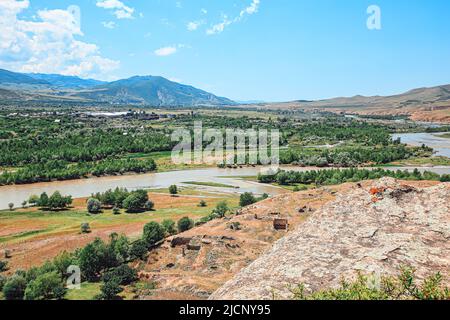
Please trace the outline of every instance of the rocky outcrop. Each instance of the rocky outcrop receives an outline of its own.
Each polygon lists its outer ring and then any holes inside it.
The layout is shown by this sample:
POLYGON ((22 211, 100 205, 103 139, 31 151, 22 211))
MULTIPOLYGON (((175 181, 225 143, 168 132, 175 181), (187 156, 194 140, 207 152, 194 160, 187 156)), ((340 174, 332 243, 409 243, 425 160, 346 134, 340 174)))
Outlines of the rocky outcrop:
POLYGON ((416 188, 402 184, 387 177, 368 186, 354 188, 342 194, 316 212, 304 223, 280 240, 267 252, 240 272, 212 295, 210 299, 261 299, 288 298, 292 297, 291 288, 303 283, 308 291, 337 287, 343 278, 352 278, 359 272, 386 275, 398 274, 400 267, 406 265, 415 267, 418 280, 438 271, 444 276, 444 284, 448 285, 450 277, 450 184, 441 184, 427 188, 416 188))

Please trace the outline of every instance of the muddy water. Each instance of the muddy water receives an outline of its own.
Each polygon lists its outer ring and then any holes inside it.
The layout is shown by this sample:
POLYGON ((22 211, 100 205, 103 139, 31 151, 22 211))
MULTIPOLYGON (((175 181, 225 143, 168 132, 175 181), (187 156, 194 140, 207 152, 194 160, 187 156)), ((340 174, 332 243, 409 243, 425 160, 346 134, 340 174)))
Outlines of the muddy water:
POLYGON ((435 134, 429 133, 408 133, 406 134, 394 134, 393 139, 400 138, 402 143, 417 146, 421 146, 424 144, 436 150, 436 154, 434 155, 441 156, 450 157, 450 139, 443 137, 436 133, 435 134))
MULTIPOLYGON (((60 181, 56 182, 9 186, 4 186, 0 187, 0 209, 8 209, 8 203, 14 203, 17 208, 24 201, 34 194, 40 195, 43 191, 49 194, 59 190, 63 195, 72 195, 74 198, 90 196, 92 193, 101 192, 118 187, 128 188, 130 190, 141 188, 151 189, 162 188, 166 188, 174 184, 181 186, 187 186, 182 182, 210 182, 221 183, 239 188, 221 188, 205 186, 190 186, 200 190, 222 193, 235 193, 252 192, 256 194, 260 194, 267 193, 271 195, 277 195, 288 191, 281 188, 269 185, 261 184, 254 182, 244 181, 239 177, 246 176, 255 176, 263 170, 262 168, 252 168, 230 169, 208 168, 209 169, 177 171, 159 173, 95 178, 80 180, 60 181)), ((450 167, 436 167, 432 168, 418 168, 422 171, 427 170, 435 172, 439 174, 450 174, 450 167)), ((284 166, 283 169, 300 171, 315 170, 319 168, 305 168, 284 166)), ((413 170, 414 168, 395 168, 387 168, 393 170, 402 169, 413 170)))

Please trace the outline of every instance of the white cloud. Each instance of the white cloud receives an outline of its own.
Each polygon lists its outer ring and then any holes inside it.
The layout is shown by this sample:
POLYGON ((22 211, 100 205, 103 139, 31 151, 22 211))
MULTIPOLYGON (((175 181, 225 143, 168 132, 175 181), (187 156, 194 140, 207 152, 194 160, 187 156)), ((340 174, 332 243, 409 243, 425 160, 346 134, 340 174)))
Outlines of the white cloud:
POLYGON ((201 11, 201 13, 206 15, 208 12, 205 8, 202 8, 201 11))
POLYGON ((211 35, 218 34, 224 31, 226 27, 234 23, 240 22, 247 15, 252 15, 258 12, 259 7, 260 3, 260 0, 252 0, 251 4, 247 7, 240 11, 240 15, 231 20, 229 20, 227 16, 223 15, 222 20, 223 21, 219 23, 214 25, 205 32, 209 35, 211 35))
POLYGON ((99 48, 94 44, 84 42, 76 39, 77 36, 83 36, 79 22, 70 10, 39 10, 34 21, 20 19, 17 15, 30 6, 30 0, 17 1, 13 0, 0 0, 0 67, 20 72, 56 73, 86 77, 106 78, 110 72, 118 67, 120 62, 102 57, 99 48))
POLYGON ((201 25, 205 24, 205 21, 201 20, 202 21, 193 21, 188 23, 187 26, 188 31, 196 31, 201 25))
POLYGON ((133 14, 134 14, 135 9, 126 5, 122 2, 118 0, 97 0, 96 6, 102 8, 109 10, 113 10, 113 14, 115 15, 117 19, 132 19, 134 18, 133 14))
POLYGON ((102 22, 102 25, 106 28, 110 29, 114 29, 116 27, 116 23, 112 21, 108 21, 110 22, 102 22))
POLYGON ((177 51, 177 47, 173 46, 169 46, 167 47, 163 47, 158 49, 154 51, 154 54, 158 56, 169 56, 175 54, 177 51))

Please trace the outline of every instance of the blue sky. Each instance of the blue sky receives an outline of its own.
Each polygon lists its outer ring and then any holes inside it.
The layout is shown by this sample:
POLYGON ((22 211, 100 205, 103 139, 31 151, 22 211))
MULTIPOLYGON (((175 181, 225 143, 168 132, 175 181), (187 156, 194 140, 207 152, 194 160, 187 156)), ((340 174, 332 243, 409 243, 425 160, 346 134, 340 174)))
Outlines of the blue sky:
POLYGON ((237 100, 284 101, 298 99, 316 99, 360 94, 367 95, 384 95, 398 93, 414 88, 450 83, 450 18, 450 1, 444 0, 307 0, 79 0, 1 0, 0 16, 5 16, 17 26, 0 36, 0 40, 7 45, 0 46, 0 67, 29 72, 56 72, 111 80, 136 75, 159 75, 237 100), (368 7, 374 4, 381 9, 381 30, 369 30, 366 25, 368 7), (81 22, 78 29, 67 25, 67 8, 71 5, 80 6, 81 22), (33 35, 40 40, 34 42, 33 35))

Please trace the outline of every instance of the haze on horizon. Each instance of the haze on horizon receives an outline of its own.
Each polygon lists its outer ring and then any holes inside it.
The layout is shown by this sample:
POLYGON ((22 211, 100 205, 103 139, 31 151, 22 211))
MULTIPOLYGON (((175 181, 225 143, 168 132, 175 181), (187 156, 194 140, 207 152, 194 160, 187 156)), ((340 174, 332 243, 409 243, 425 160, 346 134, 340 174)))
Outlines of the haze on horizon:
POLYGON ((248 0, 220 1, 196 0, 88 0, 63 0, 56 2, 48 0, 1 0, 0 5, 0 68, 21 72, 54 73, 106 80, 112 80, 139 75, 158 75, 238 101, 247 100, 282 101, 299 100, 314 100, 341 96, 397 94, 415 88, 450 83, 450 43, 447 39, 450 31, 450 21, 447 16, 450 8, 449 1, 400 0, 356 1, 334 0, 298 1, 248 0), (377 4, 381 10, 382 30, 369 30, 366 25, 368 6, 377 4))

